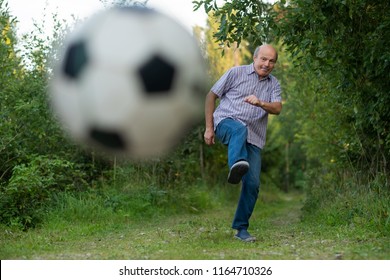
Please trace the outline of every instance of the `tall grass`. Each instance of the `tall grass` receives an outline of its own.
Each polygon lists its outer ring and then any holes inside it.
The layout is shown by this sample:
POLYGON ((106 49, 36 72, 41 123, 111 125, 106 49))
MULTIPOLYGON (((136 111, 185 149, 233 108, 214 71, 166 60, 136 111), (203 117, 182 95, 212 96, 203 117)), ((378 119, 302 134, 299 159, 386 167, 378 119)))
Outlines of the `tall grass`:
POLYGON ((196 215, 215 208, 234 197, 227 188, 219 186, 209 186, 203 182, 185 184, 180 181, 166 185, 161 185, 155 176, 139 176, 139 171, 133 166, 126 166, 110 171, 117 174, 107 174, 95 183, 95 187, 84 192, 74 193, 63 192, 55 196, 45 217, 45 227, 51 224, 55 227, 66 227, 66 224, 81 224, 92 223, 96 225, 112 226, 134 222, 147 222, 171 215, 190 213, 196 215))
POLYGON ((344 226, 358 228, 370 231, 376 234, 390 237, 390 192, 387 183, 386 177, 379 174, 372 180, 363 180, 357 176, 346 175, 344 171, 334 172, 334 173, 322 176, 317 175, 309 180, 306 187, 307 195, 307 199, 303 209, 303 220, 311 222, 322 223, 332 226, 344 226))

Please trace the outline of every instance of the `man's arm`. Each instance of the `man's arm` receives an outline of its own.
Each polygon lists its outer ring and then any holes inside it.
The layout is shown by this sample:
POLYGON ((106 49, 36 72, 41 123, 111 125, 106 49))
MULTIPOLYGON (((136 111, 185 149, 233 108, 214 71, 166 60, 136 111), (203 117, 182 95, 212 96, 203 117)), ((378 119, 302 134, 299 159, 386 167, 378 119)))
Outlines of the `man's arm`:
POLYGON ((206 127, 204 135, 204 139, 206 144, 209 145, 215 144, 215 136, 214 129, 213 114, 215 110, 215 104, 218 97, 218 96, 211 91, 207 94, 205 102, 205 125, 206 127))
POLYGON ((244 102, 246 102, 250 104, 255 106, 260 107, 268 113, 270 114, 279 115, 282 109, 282 103, 280 102, 265 102, 260 100, 254 95, 250 95, 244 99, 244 102))

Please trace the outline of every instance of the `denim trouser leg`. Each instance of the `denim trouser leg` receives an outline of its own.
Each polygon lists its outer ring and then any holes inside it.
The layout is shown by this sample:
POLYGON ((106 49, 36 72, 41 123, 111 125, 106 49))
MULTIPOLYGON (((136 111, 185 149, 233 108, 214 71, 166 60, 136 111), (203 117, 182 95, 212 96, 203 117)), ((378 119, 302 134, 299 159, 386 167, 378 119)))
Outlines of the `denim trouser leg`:
POLYGON ((234 219, 233 218, 232 228, 237 230, 246 229, 249 227, 249 220, 251 216, 255 206, 258 197, 260 186, 261 155, 261 149, 251 144, 247 144, 248 157, 248 161, 250 166, 249 170, 244 176, 242 180, 242 187, 240 196, 234 219))
POLYGON ((228 162, 229 168, 236 162, 239 160, 247 160, 250 166, 248 171, 244 176, 242 180, 242 186, 241 193, 232 226, 232 228, 240 230, 241 229, 247 229, 249 225, 249 219, 251 216, 255 206, 258 197, 260 185, 261 155, 261 149, 253 145, 246 142, 247 136, 247 128, 239 122, 229 118, 220 122, 216 130, 216 136, 223 144, 228 145, 228 162))
POLYGON ((228 145, 228 162, 229 170, 233 164, 240 160, 247 160, 248 155, 246 150, 247 130, 246 126, 239 122, 229 118, 228 118, 221 121, 218 125, 216 131, 216 136, 223 144, 228 145))

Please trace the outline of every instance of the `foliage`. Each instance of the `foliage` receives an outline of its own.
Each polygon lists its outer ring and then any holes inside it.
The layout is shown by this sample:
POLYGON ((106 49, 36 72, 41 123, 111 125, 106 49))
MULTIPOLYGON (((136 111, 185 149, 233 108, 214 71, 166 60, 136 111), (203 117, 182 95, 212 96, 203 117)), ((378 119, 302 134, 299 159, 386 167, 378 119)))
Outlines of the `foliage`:
POLYGON ((214 34, 215 39, 222 44, 225 44, 229 47, 235 43, 239 46, 242 39, 249 41, 253 46, 259 45, 268 40, 269 28, 269 13, 267 12, 270 6, 262 1, 254 0, 230 1, 225 1, 223 5, 219 6, 216 0, 203 0, 201 1, 193 1, 194 6, 194 10, 196 10, 203 6, 206 14, 213 12, 214 16, 218 18, 220 24, 218 29, 214 34))
POLYGON ((0 221, 3 223, 22 226, 24 228, 28 228, 37 224, 40 220, 42 213, 50 200, 53 194, 60 192, 79 191, 85 188, 86 183, 84 179, 85 175, 74 163, 60 159, 52 159, 45 156, 32 155, 29 163, 14 166, 12 172, 12 176, 7 184, 3 184, 0 188, 0 221))
MULTIPOLYGON (((53 117, 47 99, 47 77, 50 71, 47 66, 48 56, 53 53, 52 46, 46 37, 42 37, 44 28, 36 25, 38 34, 26 34, 23 38, 23 52, 16 36, 15 27, 18 21, 8 14, 7 4, 2 1, 0 2, 1 20, 0 61, 2 69, 0 79, 0 95, 1 113, 0 134, 2 135, 0 145, 0 191, 2 204, 1 213, 1 222, 8 223, 19 223, 23 227, 35 226, 38 219, 38 212, 42 211, 42 207, 51 196, 50 192, 55 193, 60 190, 64 191, 70 182, 76 183, 82 178, 90 181, 107 167, 107 164, 103 164, 82 152, 67 140, 53 117), (52 186, 68 182, 59 188, 52 186), (55 170, 58 174, 54 175, 50 173, 55 170)), ((62 34, 58 23, 53 39, 60 38, 62 34)))
POLYGON ((387 163, 390 156, 389 133, 389 124, 390 108, 384 104, 389 104, 390 74, 389 62, 390 54, 388 44, 390 37, 390 17, 388 11, 389 5, 388 1, 377 1, 361 0, 357 1, 293 1, 288 5, 284 6, 280 2, 279 20, 276 24, 277 33, 293 56, 303 73, 308 76, 311 82, 308 87, 312 92, 307 94, 308 98, 321 106, 325 110, 316 109, 314 114, 322 114, 315 118, 315 123, 309 121, 307 129, 316 132, 320 129, 328 135, 328 145, 334 145, 334 160, 342 164, 347 164, 357 170, 367 170, 375 177, 376 172, 388 173, 389 169, 387 163))
POLYGON ((239 45, 232 43, 230 47, 215 40, 214 35, 217 31, 218 25, 218 20, 216 16, 211 12, 208 16, 204 42, 205 48, 205 56, 207 59, 210 79, 211 83, 215 83, 228 69, 234 66, 237 66, 252 60, 252 54, 249 52, 246 41, 242 43, 244 44, 239 45))
POLYGON ((278 61, 273 72, 280 82, 282 88, 283 102, 283 107, 282 114, 275 116, 270 115, 267 136, 267 142, 262 154, 262 167, 265 177, 270 179, 268 183, 274 184, 286 192, 295 189, 303 189, 305 179, 304 175, 308 167, 307 158, 305 154, 305 150, 304 141, 302 141, 302 124, 297 116, 302 109, 298 99, 295 98, 295 93, 302 91, 303 87, 301 82, 302 78, 297 73, 291 60, 291 56, 282 45, 276 44, 279 54, 278 61))
MULTIPOLYGON (((0 100, 1 106, 0 117, 1 115, 0 131, 2 135, 0 145, 0 161, 2 166, 0 166, 1 170, 8 170, 10 167, 6 165, 11 157, 8 153, 8 147, 13 141, 15 136, 11 133, 4 133, 4 131, 12 130, 11 121, 7 113, 9 109, 8 103, 12 96, 9 92, 14 90, 15 84, 21 79, 19 69, 20 58, 19 60, 14 49, 15 41, 15 35, 12 28, 16 21, 16 19, 11 17, 8 12, 7 3, 1 0, 0 3, 0 28, 1 32, 0 43, 0 63, 1 67, 0 76, 0 100)), ((0 173, 0 178, 4 177, 4 171, 0 173)))

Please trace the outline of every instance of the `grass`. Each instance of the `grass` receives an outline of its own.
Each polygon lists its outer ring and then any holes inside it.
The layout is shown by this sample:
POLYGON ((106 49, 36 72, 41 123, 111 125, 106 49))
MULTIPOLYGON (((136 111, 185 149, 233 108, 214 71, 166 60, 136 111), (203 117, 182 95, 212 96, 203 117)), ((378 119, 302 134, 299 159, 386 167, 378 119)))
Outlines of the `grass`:
POLYGON ((285 260, 308 259, 390 259, 389 236, 371 229, 352 225, 337 226, 330 224, 311 220, 302 222, 300 218, 304 197, 303 193, 277 193, 273 191, 263 191, 251 220, 250 232, 259 239, 254 243, 243 243, 233 238, 234 232, 230 227, 231 219, 235 209, 235 201, 239 191, 229 195, 223 195, 201 211, 199 206, 193 207, 193 211, 161 211, 151 205, 148 205, 147 215, 133 215, 134 211, 123 207, 116 210, 111 207, 102 207, 105 201, 95 198, 84 199, 66 198, 67 203, 60 205, 58 209, 48 214, 46 222, 40 227, 26 232, 4 226, 0 226, 0 259, 126 259, 205 260, 254 259, 285 260))

